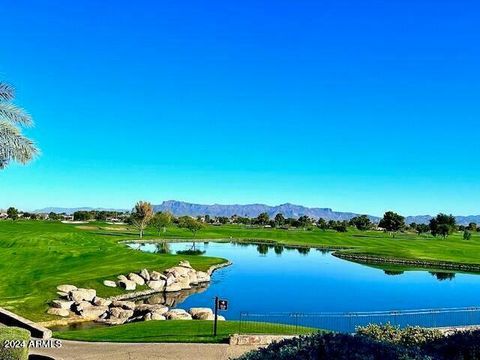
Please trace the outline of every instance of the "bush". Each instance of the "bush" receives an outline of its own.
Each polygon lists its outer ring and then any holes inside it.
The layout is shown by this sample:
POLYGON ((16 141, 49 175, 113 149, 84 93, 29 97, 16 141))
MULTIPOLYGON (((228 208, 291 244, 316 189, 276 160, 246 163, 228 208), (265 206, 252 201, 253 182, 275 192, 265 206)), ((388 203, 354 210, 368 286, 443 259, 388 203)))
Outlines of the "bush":
POLYGON ((427 353, 431 354, 433 359, 446 360, 480 360, 480 330, 465 332, 457 332, 449 336, 437 339, 427 343, 421 348, 427 353))
POLYGON ((400 345, 391 343, 383 343, 364 336, 355 336, 343 334, 326 333, 328 334, 318 334, 290 339, 271 344, 268 347, 247 353, 240 357, 239 360, 383 360, 387 359, 392 360, 431 360, 429 356, 422 355, 418 349, 409 349, 400 345))
POLYGON ((5 360, 28 360, 28 342, 30 339, 30 332, 24 329, 13 327, 0 327, 0 359, 5 360), (10 345, 10 347, 6 347, 6 343, 10 345))
POLYGON ((394 326, 389 323, 383 325, 371 324, 361 327, 357 327, 356 332, 359 335, 383 342, 387 342, 395 344, 399 344, 408 347, 419 346, 442 337, 442 333, 437 330, 418 327, 411 327, 401 328, 398 326, 394 326))

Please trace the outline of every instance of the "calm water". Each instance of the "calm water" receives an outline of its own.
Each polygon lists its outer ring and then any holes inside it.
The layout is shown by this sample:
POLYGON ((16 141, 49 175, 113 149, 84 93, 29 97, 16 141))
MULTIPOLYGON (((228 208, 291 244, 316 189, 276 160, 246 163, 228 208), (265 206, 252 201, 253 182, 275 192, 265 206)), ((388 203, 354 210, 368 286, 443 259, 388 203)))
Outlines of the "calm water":
MULTIPOLYGON (((193 307, 213 307, 213 297, 218 296, 229 300, 229 310, 221 314, 230 319, 237 319, 240 312, 352 312, 363 311, 476 306, 480 305, 480 276, 472 274, 432 274, 426 271, 410 271, 399 274, 387 274, 382 270, 338 259, 329 253, 316 250, 292 249, 261 245, 250 245, 229 243, 197 242, 195 248, 204 251, 205 255, 229 259, 234 265, 215 271, 210 286, 199 293, 195 293, 177 302, 176 306, 187 309, 193 307)), ((168 251, 173 253, 192 248, 192 243, 171 243, 167 245, 169 249, 161 248, 156 244, 129 244, 132 248, 149 252, 168 251)))

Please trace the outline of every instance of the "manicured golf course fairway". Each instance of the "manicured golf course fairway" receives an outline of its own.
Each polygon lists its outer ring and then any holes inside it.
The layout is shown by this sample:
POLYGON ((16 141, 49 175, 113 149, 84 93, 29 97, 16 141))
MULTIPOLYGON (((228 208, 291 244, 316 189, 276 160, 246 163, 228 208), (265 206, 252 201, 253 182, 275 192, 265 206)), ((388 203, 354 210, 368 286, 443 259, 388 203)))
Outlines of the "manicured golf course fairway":
MULTIPOLYGON (((82 225, 67 224, 51 221, 0 221, 0 305, 35 321, 44 321, 56 318, 46 314, 49 302, 56 297, 56 286, 65 283, 97 289, 100 296, 107 296, 121 293, 123 290, 107 288, 101 283, 105 279, 115 279, 117 275, 124 274, 144 268, 155 270, 161 270, 174 265, 183 259, 189 260, 196 269, 205 270, 211 265, 224 262, 223 259, 195 256, 159 254, 151 254, 131 250, 119 241, 138 239, 135 230, 122 225, 110 225, 103 223, 90 223, 82 225)), ((209 226, 197 233, 196 239, 220 239, 273 240, 286 245, 296 245, 318 247, 349 247, 348 251, 382 256, 391 258, 433 260, 474 264, 480 264, 480 236, 475 232, 470 240, 463 240, 460 232, 454 234, 445 239, 425 235, 421 236, 411 233, 399 234, 394 238, 385 233, 373 231, 361 232, 350 228, 347 233, 340 233, 315 229, 308 231, 300 229, 290 230, 250 228, 239 225, 227 225, 223 226, 209 226)), ((162 236, 167 239, 192 238, 192 234, 185 230, 172 226, 162 236)), ((159 239, 154 230, 149 230, 146 235, 146 239, 159 239)))

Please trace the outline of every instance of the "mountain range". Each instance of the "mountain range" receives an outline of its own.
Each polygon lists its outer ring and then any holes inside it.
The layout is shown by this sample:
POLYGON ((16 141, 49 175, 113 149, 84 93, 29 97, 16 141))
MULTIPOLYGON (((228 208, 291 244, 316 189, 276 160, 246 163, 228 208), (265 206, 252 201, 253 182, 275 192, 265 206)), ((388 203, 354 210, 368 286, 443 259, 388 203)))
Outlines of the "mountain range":
MULTIPOLYGON (((245 217, 255 217, 264 212, 273 218, 276 214, 281 213, 286 217, 297 218, 304 215, 314 218, 322 218, 326 220, 348 220, 361 214, 346 212, 335 211, 330 208, 313 208, 287 203, 275 206, 271 206, 263 204, 256 204, 238 205, 240 204, 229 205, 215 204, 211 205, 197 204, 173 200, 169 200, 153 206, 155 212, 163 211, 167 211, 177 216, 181 216, 185 215, 192 216, 206 215, 215 216, 223 216, 230 217, 234 215, 245 217)), ((72 214, 76 211, 102 210, 111 211, 129 211, 125 209, 110 209, 85 207, 77 208, 65 208, 49 207, 42 209, 36 210, 37 213, 47 213, 51 212, 72 214)), ((480 215, 471 215, 467 216, 455 216, 457 223, 462 225, 466 225, 473 222, 480 224, 480 215)), ((405 221, 409 224, 413 222, 418 223, 428 223, 432 216, 430 215, 418 215, 416 216, 407 216, 405 221)), ((372 221, 378 221, 380 218, 376 216, 368 215, 372 221)))

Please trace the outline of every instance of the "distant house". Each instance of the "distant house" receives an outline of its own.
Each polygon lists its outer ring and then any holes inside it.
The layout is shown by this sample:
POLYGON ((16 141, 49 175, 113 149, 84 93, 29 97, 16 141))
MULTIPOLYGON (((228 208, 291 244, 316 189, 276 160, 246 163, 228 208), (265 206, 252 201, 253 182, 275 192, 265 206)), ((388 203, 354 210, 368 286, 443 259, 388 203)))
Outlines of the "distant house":
POLYGON ((72 215, 62 214, 61 216, 60 214, 61 220, 66 221, 72 221, 74 220, 74 216, 72 215))
POLYGON ((8 218, 8 214, 5 212, 0 212, 0 219, 4 219, 8 218))

